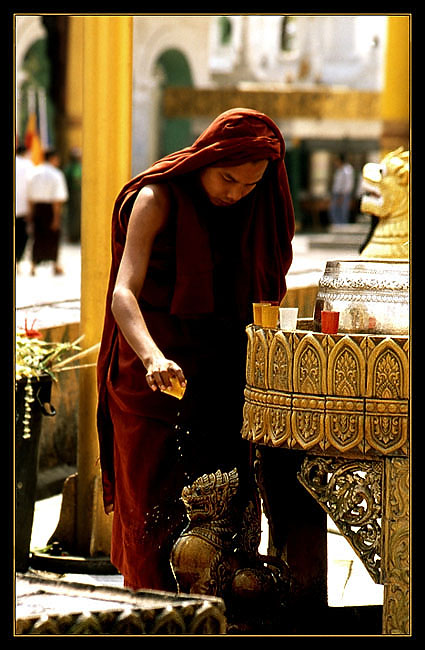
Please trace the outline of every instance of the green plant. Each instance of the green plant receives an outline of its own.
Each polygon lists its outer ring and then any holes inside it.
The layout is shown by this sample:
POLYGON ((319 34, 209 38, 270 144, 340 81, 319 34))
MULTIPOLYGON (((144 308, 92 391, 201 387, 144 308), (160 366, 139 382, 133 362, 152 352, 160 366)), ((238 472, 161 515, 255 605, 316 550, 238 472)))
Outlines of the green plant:
MULTIPOLYGON (((98 344, 88 349, 81 351, 79 344, 83 338, 83 335, 73 342, 51 342, 43 340, 40 332, 34 329, 34 322, 29 329, 25 320, 25 331, 16 333, 15 366, 15 387, 20 381, 24 382, 25 397, 24 395, 23 436, 30 437, 31 405, 34 401, 34 379, 41 377, 46 374, 50 376, 53 381, 57 381, 57 373, 61 371, 84 367, 80 365, 70 365, 75 361, 79 360, 97 348, 98 344)), ((95 364, 84 364, 91 366, 95 364)))

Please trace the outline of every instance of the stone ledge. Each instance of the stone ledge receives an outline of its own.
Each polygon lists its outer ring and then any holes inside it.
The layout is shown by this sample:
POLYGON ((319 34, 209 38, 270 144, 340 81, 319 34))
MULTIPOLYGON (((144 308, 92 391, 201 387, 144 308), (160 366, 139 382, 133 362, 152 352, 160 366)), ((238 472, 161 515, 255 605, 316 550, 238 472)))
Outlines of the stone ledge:
POLYGON ((146 635, 203 634, 218 635, 226 633, 225 603, 220 598, 153 591, 142 591, 134 592, 118 587, 102 587, 18 574, 16 584, 16 635, 23 635, 146 635))

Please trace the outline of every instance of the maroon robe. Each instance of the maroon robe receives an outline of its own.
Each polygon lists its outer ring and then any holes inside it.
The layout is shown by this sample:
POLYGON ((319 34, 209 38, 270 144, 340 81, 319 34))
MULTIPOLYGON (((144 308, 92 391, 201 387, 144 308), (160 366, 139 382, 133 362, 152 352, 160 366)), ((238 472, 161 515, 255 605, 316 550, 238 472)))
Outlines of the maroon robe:
POLYGON ((112 226, 112 262, 106 305, 105 322, 98 362, 98 427, 105 505, 114 504, 111 560, 124 575, 126 585, 132 588, 174 589, 168 559, 172 543, 184 525, 184 516, 179 498, 183 486, 205 472, 238 468, 243 486, 249 483, 249 446, 240 436, 242 413, 246 344, 245 327, 251 319, 251 302, 261 300, 281 300, 286 292, 285 275, 292 260, 291 242, 294 232, 294 216, 284 161, 285 146, 281 133, 270 118, 251 109, 234 109, 220 115, 190 147, 165 157, 128 183, 119 194, 114 208, 112 226), (124 247, 128 221, 134 201, 142 186, 153 183, 166 183, 170 191, 172 207, 165 230, 156 237, 139 303, 150 333, 163 354, 180 365, 189 383, 182 402, 148 387, 143 364, 122 336, 111 312, 112 293, 124 247), (199 182, 198 170, 213 164, 234 165, 267 158, 270 162, 263 178, 249 194, 231 207, 219 208, 209 202, 199 182))

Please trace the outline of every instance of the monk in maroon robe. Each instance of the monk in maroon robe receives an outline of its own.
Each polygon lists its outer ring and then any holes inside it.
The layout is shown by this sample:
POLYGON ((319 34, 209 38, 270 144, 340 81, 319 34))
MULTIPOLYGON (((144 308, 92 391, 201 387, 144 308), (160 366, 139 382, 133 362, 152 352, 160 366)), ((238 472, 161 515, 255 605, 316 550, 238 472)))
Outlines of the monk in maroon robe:
POLYGON ((176 589, 169 561, 171 546, 186 524, 180 497, 182 487, 204 473, 239 469, 242 502, 250 488, 250 444, 240 437, 245 378, 246 342, 245 326, 252 321, 252 302, 263 300, 281 301, 286 291, 285 276, 291 263, 294 216, 284 161, 285 145, 280 131, 269 117, 252 109, 232 109, 219 116, 191 146, 165 157, 125 185, 115 203, 112 224, 112 260, 103 334, 98 362, 98 427, 105 511, 114 513, 110 560, 124 576, 124 584, 131 589, 176 589), (175 380, 187 389, 181 402, 163 391, 175 380))

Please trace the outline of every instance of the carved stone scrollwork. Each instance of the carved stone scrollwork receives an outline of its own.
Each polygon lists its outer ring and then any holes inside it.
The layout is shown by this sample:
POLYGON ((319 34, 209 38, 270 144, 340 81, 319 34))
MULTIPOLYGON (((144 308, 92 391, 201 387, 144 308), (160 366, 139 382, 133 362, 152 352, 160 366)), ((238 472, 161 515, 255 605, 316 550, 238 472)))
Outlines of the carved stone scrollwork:
POLYGON ((381 533, 383 461, 347 460, 306 456, 298 476, 300 482, 330 516, 354 549, 375 582, 381 582, 382 537, 381 533))
POLYGON ((383 632, 389 634, 409 634, 410 622, 409 578, 410 550, 409 481, 409 460, 404 458, 392 458, 386 460, 385 493, 385 505, 386 515, 383 521, 385 548, 385 555, 383 565, 383 572, 385 588, 383 620, 384 621, 383 632))

